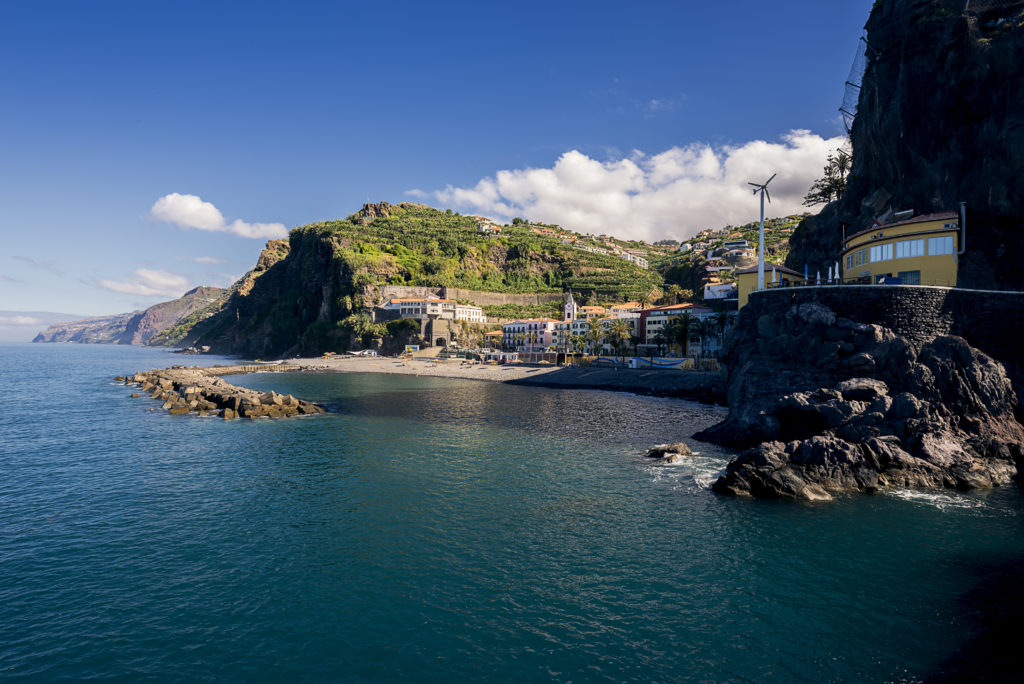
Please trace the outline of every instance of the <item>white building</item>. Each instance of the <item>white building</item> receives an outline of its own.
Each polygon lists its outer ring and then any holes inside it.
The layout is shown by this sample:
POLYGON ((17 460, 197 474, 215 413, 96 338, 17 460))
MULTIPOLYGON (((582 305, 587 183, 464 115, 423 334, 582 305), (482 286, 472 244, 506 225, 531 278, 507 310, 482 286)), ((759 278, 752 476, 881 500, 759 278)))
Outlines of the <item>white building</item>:
POLYGON ((564 322, 548 318, 539 318, 514 321, 503 325, 503 347, 507 350, 514 350, 520 352, 544 352, 554 345, 556 327, 564 322))
POLYGON ((735 299, 738 295, 735 283, 717 283, 715 284, 709 284, 705 285, 703 297, 705 300, 714 299, 735 299))
POLYGON ((433 318, 482 323, 486 323, 486 318, 481 307, 470 305, 460 304, 454 300, 443 299, 432 296, 424 298, 394 298, 379 307, 386 311, 397 311, 400 317, 421 320, 433 318))

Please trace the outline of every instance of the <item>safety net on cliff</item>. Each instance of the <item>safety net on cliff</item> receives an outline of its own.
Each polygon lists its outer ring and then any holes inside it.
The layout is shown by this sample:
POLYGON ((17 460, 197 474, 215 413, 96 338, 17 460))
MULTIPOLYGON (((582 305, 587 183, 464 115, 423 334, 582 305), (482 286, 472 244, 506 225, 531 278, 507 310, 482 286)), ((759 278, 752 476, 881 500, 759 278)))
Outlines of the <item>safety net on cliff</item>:
POLYGON ((857 44, 857 48, 848 78, 845 84, 845 91, 842 105, 839 110, 847 132, 849 134, 854 119, 856 115, 862 79, 866 66, 868 44, 865 34, 860 37, 857 44))
POLYGON ((1024 0, 966 0, 964 12, 972 14, 984 14, 1001 10, 1011 10, 1018 7, 1024 7, 1024 0))

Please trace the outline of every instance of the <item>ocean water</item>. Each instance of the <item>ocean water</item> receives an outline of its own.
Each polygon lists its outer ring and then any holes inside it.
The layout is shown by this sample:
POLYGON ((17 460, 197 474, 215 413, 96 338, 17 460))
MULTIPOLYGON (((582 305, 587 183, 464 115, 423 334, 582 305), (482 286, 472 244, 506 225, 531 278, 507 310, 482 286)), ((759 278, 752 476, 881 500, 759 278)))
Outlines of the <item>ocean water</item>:
POLYGON ((310 681, 523 681, 914 681, 995 674, 1012 661, 1021 628, 1024 495, 1017 489, 851 496, 824 505, 717 498, 707 487, 731 454, 688 437, 721 416, 721 411, 679 401, 591 391, 563 391, 409 376, 264 374, 234 377, 236 384, 291 393, 327 404, 331 414, 287 420, 231 421, 167 415, 148 397, 133 399, 111 376, 182 361, 164 351, 129 347, 8 344, 0 346, 0 673, 4 678, 310 681), (676 466, 654 466, 640 455, 649 445, 684 439, 701 453, 676 466))

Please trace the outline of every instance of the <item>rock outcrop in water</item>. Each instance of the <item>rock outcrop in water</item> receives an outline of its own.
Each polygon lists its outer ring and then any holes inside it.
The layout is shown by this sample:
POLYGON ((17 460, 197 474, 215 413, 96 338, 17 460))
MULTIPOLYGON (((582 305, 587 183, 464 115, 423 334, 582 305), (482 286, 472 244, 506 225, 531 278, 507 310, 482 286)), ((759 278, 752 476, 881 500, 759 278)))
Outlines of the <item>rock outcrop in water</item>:
POLYGON ((794 233, 786 265, 802 271, 804 264, 827 266, 837 258, 844 223, 848 234, 866 228, 885 210, 914 210, 919 214, 955 209, 961 200, 968 202, 967 251, 959 263, 959 285, 991 289, 1019 289, 1024 287, 1024 270, 1019 266, 1024 230, 1024 88, 1024 3, 1004 0, 876 0, 866 26, 867 60, 851 135, 853 163, 845 196, 818 216, 806 220, 794 233))
POLYGON ((1017 399, 1003 366, 955 336, 940 336, 919 346, 885 328, 844 319, 820 304, 799 304, 780 320, 764 315, 755 321, 743 319, 729 339, 724 359, 729 372, 728 390, 729 417, 722 423, 697 434, 697 438, 737 447, 751 447, 732 462, 713 488, 721 494, 824 500, 836 491, 874 491, 884 487, 990 487, 1009 483, 1024 460, 1024 430, 1014 417, 1017 399))
MULTIPOLYGON (((142 372, 126 377, 115 378, 128 384, 137 385, 152 397, 162 402, 161 407, 173 415, 195 413, 199 415, 218 415, 224 419, 269 417, 275 418, 324 413, 323 408, 316 404, 287 395, 281 395, 274 392, 262 392, 233 385, 223 380, 220 375, 265 371, 269 368, 264 366, 193 367, 174 366, 167 369, 142 372)), ((269 369, 277 371, 296 370, 300 367, 280 365, 269 369)), ((134 392, 133 397, 140 396, 134 392)))

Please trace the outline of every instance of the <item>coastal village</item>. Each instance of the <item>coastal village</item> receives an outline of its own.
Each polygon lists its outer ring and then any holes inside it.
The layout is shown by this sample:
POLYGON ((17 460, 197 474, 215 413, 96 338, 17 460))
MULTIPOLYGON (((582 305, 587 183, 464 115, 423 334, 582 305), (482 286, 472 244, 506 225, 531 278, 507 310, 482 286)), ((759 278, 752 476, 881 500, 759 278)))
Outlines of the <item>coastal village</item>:
POLYGON ((20 336, 0 346, 4 412, 0 663, 11 679, 415 681, 1017 681, 1016 645, 1024 629, 1024 267, 1024 0, 862 0, 842 3, 436 4, 312 3, 269 8, 223 3, 179 6, 11 3, 6 40, 6 169, 0 323, 20 336))
MULTIPOLYGON (((763 286, 758 288, 760 246, 755 223, 736 229, 703 230, 684 243, 669 241, 627 249, 607 235, 581 237, 553 226, 528 225, 531 232, 556 239, 579 250, 616 256, 643 268, 660 267, 695 284, 702 297, 673 283, 662 292, 653 291, 649 300, 581 305, 571 291, 564 294, 560 315, 506 319, 488 317, 483 307, 434 294, 417 297, 392 297, 375 307, 375 320, 412 319, 421 325, 416 352, 426 347, 462 347, 459 323, 486 330, 474 340, 479 360, 495 363, 599 363, 644 367, 717 370, 717 359, 736 316, 758 289, 816 286, 833 287, 870 284, 956 286, 957 256, 963 253, 965 222, 963 206, 959 211, 919 215, 911 211, 896 212, 866 229, 844 237, 843 250, 829 265, 805 265, 802 273, 784 265, 790 235, 802 216, 766 220, 763 286)), ((484 235, 500 235, 504 227, 482 219, 477 230, 484 235)))

